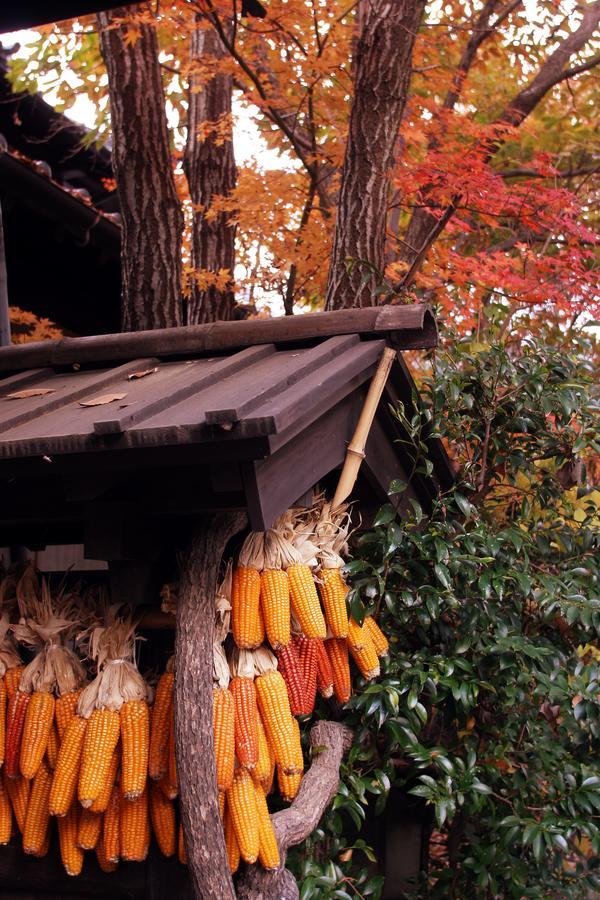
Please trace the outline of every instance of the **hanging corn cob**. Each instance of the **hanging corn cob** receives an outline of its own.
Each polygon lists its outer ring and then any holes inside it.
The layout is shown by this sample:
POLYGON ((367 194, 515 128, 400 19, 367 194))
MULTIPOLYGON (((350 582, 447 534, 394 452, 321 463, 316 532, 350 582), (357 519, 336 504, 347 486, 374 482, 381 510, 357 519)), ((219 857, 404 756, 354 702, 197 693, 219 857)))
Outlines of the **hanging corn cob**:
POLYGON ((235 736, 234 699, 229 690, 230 671, 223 644, 229 629, 232 606, 229 599, 231 586, 231 565, 228 565, 223 583, 219 587, 215 601, 214 639, 213 646, 213 730, 217 783, 218 791, 223 792, 228 790, 233 780, 235 759, 235 736))
POLYGON ((295 756, 296 770, 294 774, 285 774, 280 767, 277 767, 277 780, 282 799, 287 802, 291 802, 297 796, 303 777, 304 762, 302 748, 300 738, 300 729, 298 721, 294 719, 293 721, 295 736, 294 750, 295 756))
POLYGON ((280 550, 281 537, 278 529, 274 528, 267 531, 264 538, 264 567, 260 576, 260 600, 267 638, 272 648, 276 651, 288 644, 291 640, 290 617, 290 588, 288 575, 282 567, 282 558, 280 550))
POLYGON ((150 782, 150 814, 152 826, 157 843, 162 854, 167 857, 174 856, 176 847, 176 833, 175 810, 173 801, 166 798, 156 782, 150 782))
MULTIPOLYGON (((3 610, 0 619, 0 767, 4 763, 5 755, 6 729, 7 705, 9 693, 12 697, 15 692, 12 686, 15 679, 20 677, 22 670, 21 662, 12 637, 9 633, 10 626, 8 610, 3 610)), ((1 600, 0 601, 0 609, 2 609, 1 600)))
POLYGON ((270 745, 268 741, 260 713, 258 713, 257 720, 258 750, 257 765, 251 772, 254 781, 261 784, 266 794, 270 791, 273 778, 275 763, 274 756, 270 745))
POLYGON ((311 569, 316 563, 317 547, 310 541, 307 533, 308 525, 305 517, 290 511, 278 521, 275 526, 279 532, 279 550, 282 566, 288 572, 292 610, 304 635, 313 638, 326 637, 326 624, 311 569))
POLYGON ((293 716, 305 714, 307 705, 307 696, 306 685, 301 662, 296 643, 291 641, 285 646, 280 648, 276 653, 278 664, 278 668, 285 682, 289 700, 291 712, 293 716))
POLYGON ((329 502, 321 501, 319 514, 314 524, 314 540, 318 547, 318 566, 317 579, 321 598, 325 612, 328 628, 331 636, 338 638, 349 637, 349 625, 346 598, 349 591, 341 573, 344 562, 343 555, 347 555, 347 540, 349 529, 348 504, 343 504, 334 511, 329 502))
POLYGON ((259 707, 267 738, 272 747, 277 765, 287 774, 293 774, 298 771, 297 748, 298 739, 294 727, 294 720, 292 716, 285 683, 281 674, 277 669, 277 660, 270 651, 263 647, 254 653, 256 676, 255 682, 259 707))
POLYGON ((12 808, 8 793, 0 779, 0 845, 5 845, 9 843, 12 833, 12 808))
POLYGON ((366 616, 363 624, 369 633, 378 657, 382 658, 387 656, 389 651, 389 642, 376 621, 372 616, 366 616))
POLYGON ((324 699, 329 699, 333 694, 333 674, 328 656, 325 647, 325 642, 321 639, 315 639, 317 650, 317 688, 319 692, 324 699))
POLYGON ((238 647, 244 649, 255 649, 262 644, 265 634, 260 602, 261 572, 264 566, 264 532, 253 532, 248 535, 241 549, 237 565, 233 573, 231 596, 231 627, 234 639, 238 647))
POLYGON ((228 687, 234 699, 234 719, 235 753, 240 766, 250 770, 255 768, 258 760, 258 713, 256 693, 254 682, 254 660, 252 652, 243 650, 238 650, 232 654, 230 662, 230 670, 233 676, 228 687))
POLYGON ((379 676, 380 672, 379 660, 369 631, 365 625, 362 625, 362 637, 359 650, 350 644, 349 648, 353 659, 359 670, 362 676, 366 680, 370 680, 379 676))
POLYGON ((238 869, 240 861, 240 851, 233 823, 231 812, 228 804, 225 809, 224 828, 225 843, 228 861, 231 874, 234 874, 238 869))
POLYGON ((318 648, 317 644, 320 639, 316 638, 309 638, 302 636, 298 636, 293 639, 297 648, 300 661, 305 688, 305 701, 304 714, 309 715, 313 713, 316 699, 317 677, 317 664, 318 648))
POLYGON ((335 695, 338 702, 343 705, 349 701, 352 692, 351 679, 349 662, 347 640, 339 638, 330 638, 325 641, 326 651, 330 662, 333 675, 333 686, 335 695))
POLYGON ((167 663, 166 671, 161 675, 157 685, 154 700, 150 736, 148 769, 149 777, 158 781, 167 773, 169 748, 169 735, 173 713, 173 691, 174 687, 173 656, 167 663))
POLYGON ((146 786, 142 794, 133 799, 129 800, 122 795, 119 814, 120 840, 120 855, 123 860, 137 862, 142 862, 146 857, 148 852, 150 839, 150 825, 148 803, 148 791, 146 786))
POLYGON ((259 841, 259 860, 262 866, 268 870, 274 870, 278 868, 280 863, 280 856, 271 818, 269 812, 266 797, 262 787, 259 785, 255 785, 256 808, 258 819, 259 841))
POLYGON ((259 851, 259 826, 257 814, 255 786, 248 771, 239 767, 235 772, 232 785, 227 792, 227 808, 230 814, 241 857, 246 863, 253 863, 257 860, 259 851))
POLYGON ((58 819, 58 827, 60 851, 64 869, 69 876, 76 876, 80 874, 83 866, 83 861, 84 855, 83 851, 77 844, 77 839, 79 819, 79 808, 77 804, 73 804, 66 816, 58 819))

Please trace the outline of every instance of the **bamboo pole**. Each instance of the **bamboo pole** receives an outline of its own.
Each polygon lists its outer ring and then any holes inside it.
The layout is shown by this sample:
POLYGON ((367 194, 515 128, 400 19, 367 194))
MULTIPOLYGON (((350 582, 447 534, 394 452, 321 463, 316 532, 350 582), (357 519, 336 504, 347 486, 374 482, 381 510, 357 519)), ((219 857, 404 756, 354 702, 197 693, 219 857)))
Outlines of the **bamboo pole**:
POLYGON ((393 362, 396 356, 396 352, 393 348, 385 347, 376 371, 373 377, 352 439, 348 446, 344 463, 332 503, 333 510, 340 505, 350 494, 354 487, 362 461, 365 457, 365 447, 374 417, 393 362))

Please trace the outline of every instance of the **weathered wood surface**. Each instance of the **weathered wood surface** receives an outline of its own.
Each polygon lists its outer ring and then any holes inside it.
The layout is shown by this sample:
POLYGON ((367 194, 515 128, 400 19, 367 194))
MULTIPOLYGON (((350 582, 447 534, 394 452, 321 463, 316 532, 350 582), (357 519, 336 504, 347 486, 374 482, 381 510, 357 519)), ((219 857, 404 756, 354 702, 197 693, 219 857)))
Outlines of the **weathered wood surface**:
POLYGON ((320 312, 280 318, 225 322, 141 332, 74 338, 30 343, 0 349, 0 371, 15 371, 36 367, 108 362, 143 356, 171 357, 200 355, 215 351, 225 351, 264 343, 291 344, 337 335, 357 333, 364 338, 387 337, 397 349, 431 348, 437 345, 437 326, 430 307, 420 304, 320 312))
POLYGON ((222 514, 204 518, 193 537, 182 568, 176 616, 175 663, 175 735, 180 791, 180 804, 186 842, 189 869, 196 896, 200 900, 236 900, 229 871, 219 810, 213 737, 212 667, 213 663, 214 599, 220 573, 221 560, 228 541, 245 526, 246 518, 243 514, 222 514))

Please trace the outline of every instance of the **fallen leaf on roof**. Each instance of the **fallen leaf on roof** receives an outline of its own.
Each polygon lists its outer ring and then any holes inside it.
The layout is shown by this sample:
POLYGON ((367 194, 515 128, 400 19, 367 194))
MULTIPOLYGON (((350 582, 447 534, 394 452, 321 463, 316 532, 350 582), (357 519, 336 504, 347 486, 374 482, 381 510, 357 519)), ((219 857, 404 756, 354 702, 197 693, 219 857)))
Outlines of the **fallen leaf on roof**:
POLYGON ((55 389, 47 388, 43 388, 35 388, 25 389, 7 394, 4 398, 5 400, 20 399, 24 399, 32 397, 43 396, 55 392, 55 389))
POLYGON ((84 407, 93 407, 107 404, 121 400, 128 395, 125 393, 113 393, 99 396, 89 400, 84 401, 80 401, 80 405, 84 407))
POLYGON ((128 380, 132 380, 139 379, 154 373, 158 371, 158 367, 152 368, 132 373, 128 375, 128 380))

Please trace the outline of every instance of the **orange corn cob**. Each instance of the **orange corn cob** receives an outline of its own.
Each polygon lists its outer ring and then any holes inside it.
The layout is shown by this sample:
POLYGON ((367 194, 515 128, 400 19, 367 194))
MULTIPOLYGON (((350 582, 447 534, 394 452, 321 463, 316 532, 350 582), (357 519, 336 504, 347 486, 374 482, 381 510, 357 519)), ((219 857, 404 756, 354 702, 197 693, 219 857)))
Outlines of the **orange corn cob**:
POLYGON ((60 743, 59 741, 58 734, 55 723, 53 722, 49 733, 47 746, 46 749, 46 760, 51 770, 54 771, 57 761, 60 743))
POLYGON ((336 698, 341 705, 347 703, 351 695, 351 679, 349 663, 347 640, 338 638, 332 638, 325 641, 325 647, 330 662, 333 675, 333 685, 336 698))
POLYGON ((378 657, 384 657, 388 655, 389 649, 389 643, 387 638, 376 621, 372 616, 366 616, 364 622, 374 646, 378 657))
POLYGON ((4 845, 8 844, 11 838, 12 830, 12 814, 10 798, 6 789, 0 780, 0 845, 4 845))
POLYGON ((4 761, 5 751, 6 727, 7 692, 4 677, 0 677, 0 765, 1 767, 4 761))
POLYGON ((46 691, 34 691, 27 706, 23 729, 20 753, 20 770, 22 775, 29 779, 34 777, 45 754, 54 715, 54 696, 46 691))
POLYGON ((292 774, 298 768, 294 758, 294 727, 285 683, 279 671, 273 670, 256 678, 255 682, 259 708, 269 743, 273 749, 276 761, 283 771, 292 774))
POLYGON ((118 864, 117 862, 111 861, 108 858, 105 847, 103 834, 101 834, 95 848, 97 861, 102 872, 109 873, 116 871, 118 864))
POLYGON ((41 846, 37 852, 31 854, 32 857, 37 858, 41 858, 45 856, 48 852, 50 840, 50 827, 47 828, 44 840, 41 846))
POLYGON ((188 861, 187 857, 187 853, 185 843, 185 839, 183 827, 181 821, 179 825, 178 838, 178 859, 181 864, 186 865, 188 861))
POLYGON ((53 777, 49 801, 50 814, 60 817, 65 816, 74 799, 80 770, 80 763, 88 720, 76 715, 71 721, 66 730, 60 747, 56 766, 53 777))
POLYGON ((132 700, 123 704, 120 713, 121 722, 122 760, 121 786, 124 797, 131 800, 141 795, 146 784, 148 765, 149 739, 149 718, 148 705, 145 700, 132 700))
POLYGON ((317 650, 317 688, 322 697, 326 699, 330 698, 333 694, 333 674, 330 662, 325 647, 323 639, 315 639, 317 650))
POLYGON ((43 759, 32 782, 23 831, 23 849, 26 854, 41 855, 48 831, 50 814, 48 806, 51 784, 51 773, 43 759))
POLYGON ((299 723, 294 718, 293 722, 294 730, 294 759, 296 766, 296 770, 294 774, 285 774, 279 766, 277 768, 277 779, 280 792, 284 801, 291 802, 296 796, 299 790, 303 776, 304 762, 300 736, 300 730, 299 723))
MULTIPOLYGON (((119 787, 115 785, 112 790, 108 806, 103 816, 103 823, 102 840, 103 850, 107 860, 110 864, 114 864, 118 863, 120 856, 120 818, 121 796, 119 787)), ((136 802, 134 801, 124 801, 127 802, 136 802)))
POLYGON ((279 851, 264 791, 261 786, 255 786, 256 804, 258 818, 259 832, 259 860, 264 869, 273 870, 278 868, 280 864, 280 858, 279 851))
POLYGON ((70 876, 76 876, 80 874, 83 866, 84 852, 77 844, 79 809, 77 804, 73 804, 66 816, 58 819, 58 827, 60 850, 61 857, 65 871, 70 876))
POLYGON ((81 691, 77 690, 64 694, 56 699, 54 717, 59 739, 61 741, 68 725, 76 712, 77 705, 81 691))
POLYGON ((108 709, 94 709, 87 723, 82 754, 78 786, 78 798, 83 807, 90 807, 94 800, 98 798, 108 777, 112 755, 118 743, 120 731, 120 718, 119 713, 108 709))
POLYGON ((102 790, 96 799, 92 803, 88 810, 93 813, 104 813, 108 806, 113 788, 116 782, 118 769, 120 761, 120 746, 114 751, 110 763, 108 776, 102 790))
POLYGON ((221 821, 224 822, 225 804, 225 794, 219 791, 218 794, 219 812, 221 821))
POLYGON ((350 653, 362 676, 367 681, 379 676, 380 672, 379 660, 372 640, 368 630, 364 627, 363 642, 363 647, 359 650, 350 647, 350 653))
POLYGON ((158 784, 153 781, 150 785, 150 813, 153 830, 157 843, 162 854, 167 857, 173 856, 175 852, 176 838, 176 831, 175 812, 173 802, 165 797, 158 784))
POLYGON ((2 775, 2 782, 10 801, 11 805, 19 831, 22 833, 24 828, 30 790, 31 782, 25 779, 21 776, 14 778, 9 778, 3 770, 2 775))
POLYGON ((364 648, 366 640, 366 629, 360 625, 350 616, 348 628, 348 648, 358 652, 364 648))
POLYGON ((169 783, 177 796, 179 790, 175 743, 175 726, 174 717, 172 717, 169 735, 168 772, 167 773, 169 783))
POLYGON ((148 767, 149 776, 153 779, 160 780, 167 771, 170 722, 172 714, 174 679, 174 673, 166 672, 161 675, 157 685, 154 702, 150 737, 148 767))
POLYGON ((276 652, 278 663, 278 668, 286 684, 290 707, 292 715, 303 715, 307 706, 306 693, 306 686, 296 643, 291 642, 276 652))
POLYGON ((5 686, 8 700, 16 693, 19 687, 20 681, 24 666, 20 665, 9 668, 6 671, 4 677, 5 686))
POLYGON ((319 639, 313 639, 305 637, 296 637, 295 641, 298 651, 305 687, 305 704, 303 713, 310 716, 314 710, 316 697, 317 677, 317 656, 318 650, 317 643, 319 639))
POLYGON ((149 847, 149 825, 148 794, 147 787, 141 795, 130 801, 121 796, 120 815, 120 853, 123 860, 141 862, 146 858, 149 847))
POLYGON ((14 779, 20 772, 19 763, 22 737, 27 708, 31 698, 31 694, 17 689, 9 698, 7 711, 5 757, 4 767, 8 776, 14 779))
POLYGON ((213 719, 214 739, 218 789, 224 792, 231 786, 234 772, 235 744, 234 703, 233 697, 229 690, 224 688, 215 688, 213 692, 213 719))
POLYGON ((313 576, 309 566, 301 563, 291 565, 287 570, 290 583, 291 604, 302 631, 308 637, 326 637, 326 624, 320 604, 313 576))
POLYGON ((234 639, 238 647, 248 649, 254 649, 260 646, 264 639, 264 627, 260 605, 260 574, 255 568, 237 567, 233 573, 231 603, 231 627, 234 639))
POLYGON ((347 638, 349 625, 346 601, 348 589, 339 569, 329 569, 323 568, 318 573, 320 597, 324 607, 327 624, 332 635, 338 638, 347 638))
POLYGON ((231 814, 229 808, 226 807, 224 823, 224 833, 227 856, 231 874, 234 874, 238 869, 240 861, 240 851, 234 828, 231 814))
POLYGON ((251 773, 255 783, 260 783, 266 789, 271 777, 271 755, 266 735, 260 714, 257 714, 257 725, 258 749, 257 762, 256 766, 251 773))
POLYGON ((239 767, 235 773, 233 783, 227 794, 227 807, 230 813, 241 856, 248 863, 254 863, 258 857, 259 845, 259 835, 257 815, 255 789, 249 772, 239 767))
POLYGON ((93 850, 96 846, 102 832, 103 818, 101 813, 95 813, 88 809, 82 808, 79 817, 76 845, 84 850, 93 850))
POLYGON ((258 731, 257 720, 258 714, 255 685, 252 678, 237 676, 230 681, 229 689, 234 699, 234 721, 235 751, 239 764, 245 768, 252 769, 256 766, 258 755, 258 731))
POLYGON ((260 600, 266 634, 269 642, 275 650, 289 643, 291 638, 290 625, 290 594, 289 579, 287 573, 280 569, 265 569, 260 576, 260 600))

